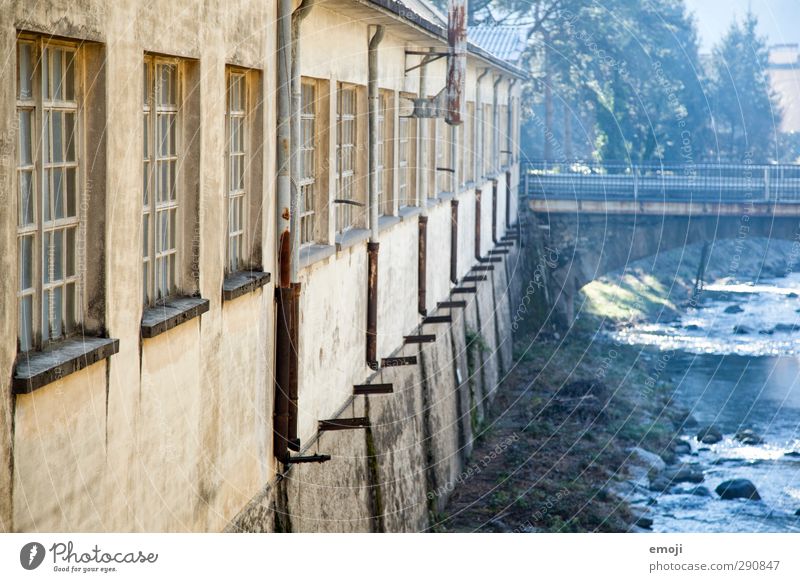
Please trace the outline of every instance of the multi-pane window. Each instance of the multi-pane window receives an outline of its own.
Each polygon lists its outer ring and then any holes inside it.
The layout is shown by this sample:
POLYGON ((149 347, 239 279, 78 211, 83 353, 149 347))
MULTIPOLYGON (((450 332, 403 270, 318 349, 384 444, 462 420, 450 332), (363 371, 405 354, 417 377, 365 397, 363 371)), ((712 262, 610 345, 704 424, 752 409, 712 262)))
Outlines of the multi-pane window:
POLYGON ((227 107, 227 202, 227 271, 231 273, 242 269, 243 260, 247 211, 246 196, 247 188, 246 181, 247 149, 246 123, 247 107, 247 86, 245 73, 231 70, 228 74, 227 107))
POLYGON ((492 153, 494 150, 494 141, 493 137, 495 133, 494 122, 492 114, 492 106, 488 104, 484 105, 483 126, 482 154, 483 166, 483 175, 487 176, 491 174, 493 169, 492 162, 492 153))
POLYGON ((300 116, 301 122, 301 142, 299 147, 300 163, 301 168, 299 181, 300 197, 303 205, 300 211, 300 222, 301 244, 313 243, 315 239, 315 203, 316 183, 315 179, 316 169, 315 130, 316 120, 316 88, 314 83, 304 81, 302 85, 301 108, 300 116))
POLYGON ((378 204, 381 214, 392 214, 392 199, 386 186, 386 163, 388 156, 386 149, 389 142, 386 138, 386 95, 380 95, 378 98, 378 126, 375 133, 375 148, 377 151, 377 158, 375 161, 375 173, 377 174, 378 190, 378 204))
POLYGON ((498 158, 501 162, 501 165, 507 165, 509 162, 508 150, 509 152, 508 143, 509 139, 508 128, 508 108, 505 104, 499 107, 499 142, 497 146, 498 150, 501 152, 498 158))
POLYGON ((355 201, 356 136, 356 90, 353 86, 340 85, 338 93, 337 106, 338 110, 337 125, 337 199, 344 202, 336 203, 336 226, 337 232, 341 232, 353 226, 353 205, 346 202, 355 201))
POLYGON ((143 300, 146 305, 151 305, 170 296, 175 292, 177 284, 178 198, 178 168, 179 158, 178 127, 180 106, 178 64, 175 60, 147 57, 144 62, 143 101, 143 237, 143 300))
POLYGON ((466 111, 465 128, 461 135, 465 135, 465 148, 464 155, 466 166, 466 174, 465 172, 466 181, 471 182, 475 181, 475 151, 476 147, 475 140, 475 110, 474 103, 467 103, 466 111))
POLYGON ((410 128, 411 120, 407 117, 400 117, 398 120, 398 135, 397 139, 398 155, 398 178, 397 182, 398 190, 398 205, 401 207, 411 205, 413 201, 411 199, 411 183, 412 179, 411 166, 411 149, 410 128))
POLYGON ((447 192, 451 191, 452 184, 453 168, 452 163, 451 146, 453 139, 453 127, 446 123, 444 118, 437 118, 436 129, 436 137, 434 143, 436 149, 437 189, 438 192, 447 192))
POLYGON ((18 133, 17 154, 18 216, 17 232, 19 321, 18 336, 20 351, 27 351, 41 346, 48 341, 59 339, 75 331, 82 318, 80 297, 82 284, 79 272, 77 241, 81 227, 80 210, 83 196, 80 178, 79 150, 78 53, 75 45, 31 39, 19 39, 17 46, 17 111, 18 133))

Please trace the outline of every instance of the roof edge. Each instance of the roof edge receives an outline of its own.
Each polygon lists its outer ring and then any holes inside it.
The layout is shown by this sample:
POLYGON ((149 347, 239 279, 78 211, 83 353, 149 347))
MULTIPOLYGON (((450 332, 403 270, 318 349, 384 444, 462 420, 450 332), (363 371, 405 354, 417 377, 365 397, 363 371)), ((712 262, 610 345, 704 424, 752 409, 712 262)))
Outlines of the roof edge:
MULTIPOLYGON (((447 41, 447 30, 412 11, 399 1, 395 0, 356 0, 362 4, 379 8, 417 27, 441 40, 447 41)), ((526 79, 530 76, 524 69, 500 59, 474 43, 468 41, 468 52, 520 79, 526 79)))

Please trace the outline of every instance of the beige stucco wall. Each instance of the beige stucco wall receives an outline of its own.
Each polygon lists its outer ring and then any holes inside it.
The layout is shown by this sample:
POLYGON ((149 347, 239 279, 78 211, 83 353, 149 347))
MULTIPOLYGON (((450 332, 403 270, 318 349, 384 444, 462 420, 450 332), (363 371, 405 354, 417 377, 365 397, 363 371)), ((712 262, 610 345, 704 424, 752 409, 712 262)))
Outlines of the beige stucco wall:
MULTIPOLYGON (((93 185, 93 196, 105 196, 105 325, 109 336, 120 339, 120 353, 25 396, 11 398, 10 379, 16 352, 16 276, 0 278, 0 428, 0 530, 217 531, 225 529, 245 507, 258 507, 242 519, 249 529, 273 529, 277 464, 272 455, 272 404, 274 388, 274 284, 223 304, 224 248, 225 65, 259 69, 263 96, 262 268, 275 276, 275 2, 262 0, 122 2, 83 0, 34 4, 18 1, 1 7, 0 48, 13 55, 16 28, 101 43, 105 59, 107 165, 105 183, 93 185), (199 293, 210 301, 210 311, 157 337, 141 340, 141 108, 142 56, 146 51, 192 59, 198 72, 197 128, 188 128, 196 142, 190 163, 198 175, 187 183, 200 204, 189 234, 199 236, 199 293)), ((356 243, 302 270, 299 398, 301 440, 336 457, 328 464, 293 469, 294 481, 284 482, 288 508, 297 512, 296 530, 376 529, 364 483, 374 469, 387 488, 385 530, 422 529, 427 518, 426 452, 419 447, 428 434, 441 464, 431 479, 442 484, 461 466, 456 426, 474 386, 467 377, 464 339, 469 319, 481 311, 481 325, 489 334, 495 314, 488 282, 481 283, 480 297, 458 296, 471 302, 452 327, 440 324, 422 331, 438 334, 435 346, 403 346, 403 336, 420 332, 417 308, 417 216, 412 214, 380 232, 378 356, 419 354, 426 366, 384 369, 375 377, 365 362, 367 259, 365 242, 356 243), (369 417, 377 419, 372 439, 381 459, 376 468, 365 462, 368 446, 362 433, 347 431, 315 440, 317 421, 335 416, 366 414, 363 398, 342 409, 351 399, 353 384, 371 381, 397 382, 399 394, 373 402, 369 417), (461 367, 462 384, 458 385, 453 369, 461 367)), ((366 85, 368 25, 317 6, 302 27, 301 71, 304 76, 366 85)), ((450 200, 431 200, 428 205, 428 312, 450 296, 450 200)), ((418 57, 405 58, 405 48, 427 48, 430 43, 407 43, 390 30, 379 50, 380 88, 416 93, 420 75, 403 73, 418 57)), ((11 162, 0 160, 0 244, 7 249, 15 246, 16 202, 12 152, 11 162)), ((459 191, 458 275, 464 276, 474 264, 474 190, 459 191)), ((0 136, 13 138, 15 110, 13 83, 0 85, 0 136)), ((482 252, 491 248, 491 184, 483 186, 482 252)), ((436 94, 444 84, 445 60, 429 65, 428 94, 436 94)), ((473 100, 475 76, 486 64, 469 62, 467 100, 473 100)), ((504 230, 504 180, 501 175, 498 193, 498 235, 504 230)), ((15 253, 0 253, 0 269, 16 274, 15 253)), ((491 81, 483 80, 482 99, 492 102, 491 81)), ((496 381, 496 369, 485 377, 496 381)))

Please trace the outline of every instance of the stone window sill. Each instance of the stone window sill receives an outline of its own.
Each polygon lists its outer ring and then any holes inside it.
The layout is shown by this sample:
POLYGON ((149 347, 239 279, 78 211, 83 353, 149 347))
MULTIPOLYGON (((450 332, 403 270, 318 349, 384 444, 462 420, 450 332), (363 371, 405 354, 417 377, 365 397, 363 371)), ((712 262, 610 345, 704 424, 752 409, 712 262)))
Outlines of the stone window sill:
POLYGON ((402 220, 406 220, 413 217, 417 216, 422 213, 422 209, 418 206, 405 206, 398 209, 398 217, 402 220))
POLYGON ((352 228, 342 233, 336 235, 336 240, 335 244, 337 253, 341 251, 368 239, 370 235, 370 231, 367 229, 352 228))
POLYGON ((13 380, 13 390, 15 394, 23 394, 30 393, 51 383, 109 357, 119 351, 119 339, 88 337, 81 336, 67 339, 52 345, 41 351, 22 353, 18 355, 13 380))
POLYGON ((400 216, 384 215, 380 216, 378 222, 379 232, 382 232, 400 223, 401 219, 400 216))
POLYGON ((230 274, 224 278, 222 296, 223 294, 223 301, 229 301, 237 298, 254 291, 266 285, 271 279, 270 273, 258 271, 240 271, 230 274))
POLYGON ((299 268, 305 268, 313 264, 323 260, 335 254, 337 248, 333 245, 317 244, 311 244, 301 247, 299 254, 299 268))
POLYGON ((164 304, 144 309, 141 326, 141 333, 143 338, 153 338, 185 322, 198 317, 209 310, 209 300, 198 297, 180 297, 170 299, 164 304))

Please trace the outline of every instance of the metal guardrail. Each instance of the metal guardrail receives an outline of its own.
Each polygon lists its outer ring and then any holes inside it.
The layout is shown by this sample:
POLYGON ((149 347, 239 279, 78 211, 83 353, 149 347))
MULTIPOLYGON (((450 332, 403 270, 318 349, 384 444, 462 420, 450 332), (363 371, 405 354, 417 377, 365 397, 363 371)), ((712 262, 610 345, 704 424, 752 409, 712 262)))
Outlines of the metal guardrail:
POLYGON ((635 165, 619 163, 529 161, 522 164, 522 183, 525 196, 537 198, 600 200, 637 200, 675 202, 758 202, 800 203, 800 165, 790 164, 771 165, 759 164, 647 164, 635 165))

